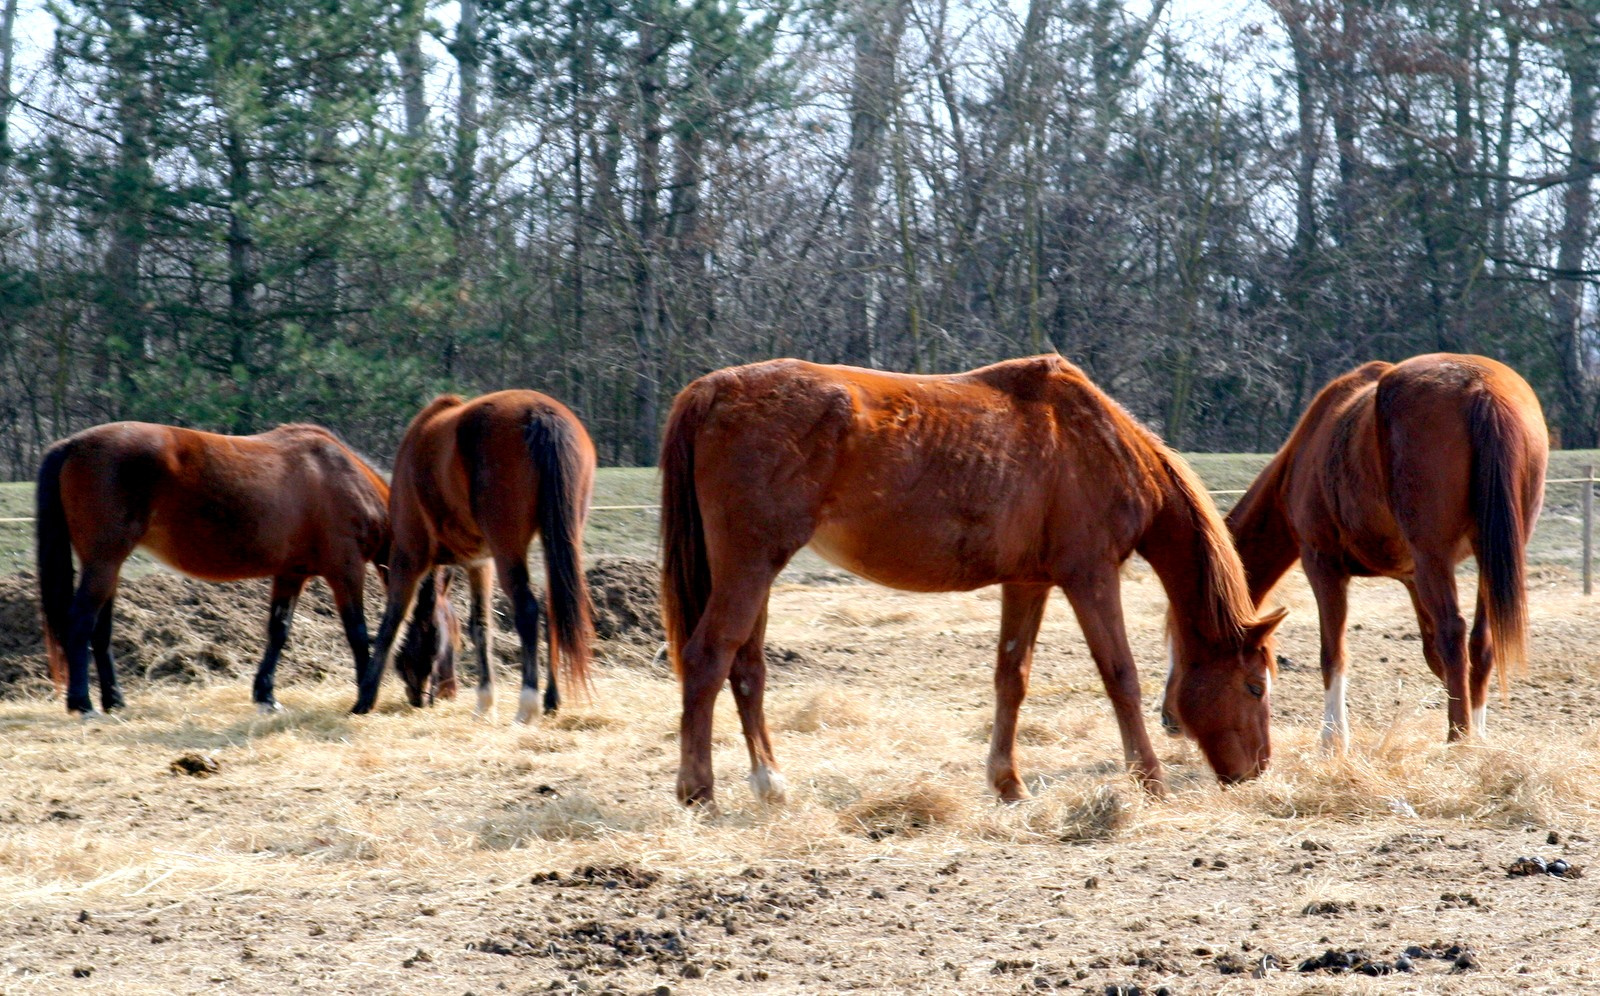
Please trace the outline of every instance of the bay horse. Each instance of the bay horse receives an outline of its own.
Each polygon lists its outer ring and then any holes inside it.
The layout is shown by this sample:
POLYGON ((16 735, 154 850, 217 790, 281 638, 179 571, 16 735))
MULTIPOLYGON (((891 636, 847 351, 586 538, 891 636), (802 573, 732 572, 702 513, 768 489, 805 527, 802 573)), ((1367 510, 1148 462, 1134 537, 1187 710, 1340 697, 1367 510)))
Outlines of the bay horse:
POLYGON ((455 657, 461 640, 460 623, 448 599, 452 569, 438 568, 423 578, 419 585, 410 623, 396 652, 396 669, 400 674, 427 673, 425 703, 430 706, 439 699, 454 700, 458 689, 455 671, 455 657))
POLYGON ((1370 362, 1333 380, 1314 399, 1286 442, 1226 518, 1246 570, 1252 600, 1262 600, 1298 559, 1319 607, 1325 710, 1321 736, 1325 748, 1343 748, 1347 741, 1345 632, 1348 581, 1356 575, 1399 579, 1409 592, 1420 626, 1425 659, 1448 693, 1448 739, 1454 741, 1485 729, 1488 676, 1497 665, 1504 689, 1508 669, 1526 665, 1525 550, 1540 511, 1549 442, 1540 404, 1530 386, 1512 369, 1488 357, 1439 353, 1414 357, 1397 364, 1370 362), (1458 601, 1454 569, 1470 552, 1479 564, 1476 612, 1469 639, 1458 601))
MULTIPOLYGON (((558 668, 571 691, 587 688, 593 631, 581 557, 582 535, 596 467, 596 452, 582 423, 560 402, 534 391, 510 389, 467 401, 455 395, 440 396, 424 408, 408 426, 395 460, 389 504, 393 533, 385 611, 353 713, 366 713, 373 707, 388 658, 424 576, 439 564, 464 567, 472 600, 468 623, 479 671, 477 714, 484 717, 493 705, 489 613, 492 569, 512 603, 514 622, 521 641, 522 679, 517 721, 526 724, 539 708, 538 667, 539 604, 529 585, 527 550, 535 534, 540 537, 546 566, 549 609, 549 678, 542 701, 545 712, 559 708, 558 668)), ((420 705, 433 672, 424 662, 408 667, 403 658, 396 660, 411 704, 420 705)))
POLYGON ((310 576, 322 576, 331 590, 359 675, 368 660, 368 636, 362 607, 366 562, 384 563, 389 542, 388 487, 378 474, 326 428, 292 423, 258 435, 237 437, 149 423, 119 422, 93 427, 52 445, 43 458, 37 480, 37 564, 50 673, 70 712, 93 714, 88 668, 91 649, 97 667, 102 707, 108 711, 124 706, 110 646, 113 607, 123 561, 140 546, 178 571, 210 582, 272 577, 267 647, 257 670, 252 696, 260 711, 278 711, 273 678, 298 600, 310 576), (74 587, 74 551, 83 569, 74 587))
POLYGON ((1125 633, 1119 593, 1121 564, 1135 551, 1149 560, 1171 600, 1170 629, 1189 660, 1176 708, 1222 783, 1258 774, 1270 760, 1270 635, 1283 613, 1258 618, 1222 520, 1185 463, 1062 357, 1047 355, 1008 361, 955 375, 909 375, 783 359, 716 371, 689 384, 673 403, 662 448, 662 613, 683 702, 677 795, 684 804, 712 804, 711 727, 715 696, 730 678, 751 760, 750 784, 758 798, 779 802, 786 792, 764 717, 764 641, 770 585, 803 545, 868 580, 908 591, 957 591, 1001 584, 1001 626, 995 675, 996 709, 987 768, 989 784, 1003 801, 1029 796, 1014 762, 1016 726, 1046 599, 1059 586, 1073 607, 1116 714, 1126 761, 1151 792, 1164 792, 1163 774, 1141 717, 1138 676, 1125 633))

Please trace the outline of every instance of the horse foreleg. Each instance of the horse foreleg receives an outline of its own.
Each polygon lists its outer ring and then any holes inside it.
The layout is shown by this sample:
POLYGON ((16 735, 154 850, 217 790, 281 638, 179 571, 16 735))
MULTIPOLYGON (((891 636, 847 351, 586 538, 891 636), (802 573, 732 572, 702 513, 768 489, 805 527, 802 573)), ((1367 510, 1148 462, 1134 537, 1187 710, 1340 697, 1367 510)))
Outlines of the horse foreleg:
POLYGON ((418 567, 396 556, 390 566, 385 610, 376 639, 368 653, 367 631, 359 588, 354 592, 354 598, 342 601, 337 586, 334 593, 342 621, 356 661, 358 692, 357 700, 351 711, 356 715, 366 714, 374 707, 383 676, 394 650, 396 639, 415 599, 416 591, 427 566, 418 567))
POLYGON ((1466 646, 1467 629, 1459 608, 1453 565, 1439 558, 1415 556, 1414 584, 1419 615, 1426 642, 1432 646, 1433 656, 1430 662, 1443 679, 1447 691, 1448 741, 1457 741, 1472 732, 1466 646))
POLYGON ((1002 608, 1000 638, 994 680, 996 695, 995 714, 987 767, 989 783, 1003 802, 1018 802, 1030 796, 1015 767, 1014 751, 1019 711, 1027 693, 1034 646, 1050 590, 1048 585, 1004 584, 1002 588, 1002 608))
POLYGON ((1140 691, 1135 663, 1127 640, 1120 601, 1120 585, 1116 567, 1108 571, 1075 579, 1063 587, 1074 610, 1092 657, 1098 669, 1118 723, 1126 762, 1135 776, 1152 795, 1165 796, 1165 787, 1162 769, 1149 738, 1140 706, 1140 691))
POLYGON ((253 701, 260 713, 278 712, 281 708, 275 698, 274 689, 275 673, 283 648, 286 643, 296 605, 307 579, 303 577, 281 576, 273 579, 267 629, 267 645, 253 685, 253 701))
MULTIPOLYGON (((512 603, 514 622, 521 644, 521 684, 516 719, 516 723, 527 724, 537 714, 539 707, 538 682, 539 604, 530 587, 528 567, 524 558, 496 558, 502 587, 512 603)), ((552 671, 545 702, 546 711, 554 712, 560 703, 552 671)))
POLYGON ((1481 588, 1477 599, 1474 621, 1469 641, 1470 683, 1472 725, 1477 736, 1486 737, 1487 692, 1489 678, 1495 666, 1493 635, 1490 628, 1483 594, 1481 588))
POLYGON ((493 630, 488 615, 491 603, 492 564, 486 562, 471 565, 466 568, 469 585, 470 600, 468 632, 473 644, 478 667, 478 682, 474 715, 480 719, 488 718, 492 711, 494 701, 492 663, 493 630))
POLYGON ((114 660, 110 644, 113 608, 116 597, 113 593, 100 608, 91 637, 91 646, 97 669, 103 707, 107 712, 124 707, 125 703, 116 677, 114 660))
POLYGON ((749 638, 734 655, 730 672, 730 681, 751 763, 749 785, 754 795, 764 803, 782 804, 787 798, 786 780, 777 766, 764 713, 764 695, 766 672, 764 637, 768 611, 763 607, 749 638))
POLYGON ((1321 746, 1324 751, 1341 753, 1347 749, 1349 734, 1346 698, 1347 676, 1346 631, 1348 608, 1348 576, 1322 563, 1315 554, 1302 553, 1302 565, 1317 604, 1320 624, 1320 661, 1324 692, 1324 714, 1321 732, 1321 746))

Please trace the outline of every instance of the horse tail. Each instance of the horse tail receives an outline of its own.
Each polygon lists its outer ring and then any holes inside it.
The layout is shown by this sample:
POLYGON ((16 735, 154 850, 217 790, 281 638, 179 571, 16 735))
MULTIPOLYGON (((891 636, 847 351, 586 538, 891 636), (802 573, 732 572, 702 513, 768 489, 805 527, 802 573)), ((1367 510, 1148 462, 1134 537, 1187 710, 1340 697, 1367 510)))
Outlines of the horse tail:
POLYGON ((694 478, 694 440, 709 411, 713 398, 712 392, 693 385, 678 396, 669 416, 661 448, 660 469, 662 474, 660 603, 671 661, 676 675, 683 677, 682 651, 704 612, 710 593, 710 574, 704 530, 694 478))
POLYGON ((569 692, 587 692, 591 686, 590 664, 593 633, 590 603, 581 561, 581 536, 588 503, 584 452, 576 422, 562 410, 546 409, 535 412, 524 430, 524 440, 538 477, 537 517, 546 566, 550 649, 552 673, 560 673, 569 692))
POLYGON ((1507 685, 1509 671, 1527 668, 1527 605, 1525 571, 1526 536, 1523 480, 1519 472, 1527 457, 1528 441, 1516 414, 1487 392, 1476 394, 1469 406, 1468 425, 1473 451, 1471 497, 1477 534, 1474 550, 1479 566, 1481 593, 1493 640, 1495 662, 1503 692, 1507 685))
POLYGON ((44 625, 44 634, 50 677, 58 692, 65 689, 69 677, 64 649, 69 623, 69 613, 74 587, 74 576, 70 532, 61 495, 60 478, 62 467, 70 454, 69 445, 65 442, 54 445, 45 455, 38 473, 36 493, 36 545, 37 571, 44 625))

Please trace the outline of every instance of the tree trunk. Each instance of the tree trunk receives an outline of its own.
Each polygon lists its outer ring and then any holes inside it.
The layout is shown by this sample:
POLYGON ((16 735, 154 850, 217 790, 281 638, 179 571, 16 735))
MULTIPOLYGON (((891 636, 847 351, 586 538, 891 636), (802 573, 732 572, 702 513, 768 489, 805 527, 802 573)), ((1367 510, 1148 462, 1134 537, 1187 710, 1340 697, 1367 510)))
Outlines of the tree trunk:
POLYGON ((875 367, 879 361, 876 328, 876 211, 884 158, 883 138, 895 94, 895 68, 909 0, 862 0, 854 33, 854 71, 850 97, 849 184, 845 263, 844 319, 846 330, 841 352, 844 362, 875 367))
POLYGON ((1570 136, 1568 179, 1562 194, 1562 217, 1557 239, 1556 277, 1550 287, 1550 313, 1563 382, 1562 443, 1568 448, 1592 448, 1597 442, 1594 406, 1596 387, 1583 328, 1583 300, 1585 284, 1581 276, 1592 233, 1592 177, 1600 161, 1600 144, 1596 141, 1597 54, 1581 25, 1575 25, 1576 30, 1565 40, 1563 55, 1570 88, 1569 122, 1570 136))
POLYGON ((633 275, 634 314, 633 325, 636 354, 633 389, 634 415, 633 434, 633 459, 636 465, 651 465, 656 454, 664 345, 657 277, 661 233, 659 211, 662 127, 662 40, 652 14, 641 18, 637 33, 637 83, 639 124, 636 164, 639 188, 635 217, 633 275))
POLYGON ((116 419, 137 389, 133 371, 143 362, 145 343, 141 302, 140 269, 146 242, 146 196, 151 184, 149 154, 148 85, 136 41, 130 3, 119 2, 108 5, 105 15, 109 29, 110 72, 117 88, 115 116, 118 136, 115 171, 106 195, 108 244, 101 265, 100 315, 106 363, 115 373, 117 393, 109 393, 110 385, 103 380, 108 393, 100 414, 116 419))
POLYGON ((1507 64, 1503 80, 1493 166, 1493 210, 1490 235, 1490 255, 1498 262, 1506 260, 1507 244, 1507 225, 1511 209, 1510 188, 1510 173, 1514 123, 1517 111, 1518 87, 1521 69, 1521 37, 1519 29, 1511 18, 1506 18, 1507 64))
POLYGON ((254 318, 253 295, 257 280, 253 236, 243 212, 250 202, 252 191, 250 163, 246 143, 236 124, 231 122, 225 126, 224 151, 228 167, 227 187, 229 194, 228 227, 227 232, 229 305, 227 315, 230 366, 241 397, 230 429, 236 433, 247 433, 255 430, 254 389, 254 318))
POLYGON ((14 49, 14 28, 18 5, 17 0, 5 0, 0 8, 0 188, 5 187, 5 159, 9 157, 10 150, 9 137, 9 115, 13 100, 12 89, 14 49))
POLYGON ((480 127, 480 113, 479 108, 481 59, 477 0, 459 0, 459 17, 456 34, 451 50, 458 68, 457 123, 454 161, 451 165, 451 227, 459 237, 465 230, 476 183, 476 157, 480 127))
MULTIPOLYGON (((406 167, 411 176, 408 186, 408 202, 415 220, 421 217, 427 206, 427 171, 423 164, 426 148, 425 132, 429 110, 426 97, 425 83, 427 67, 422 48, 422 29, 420 23, 407 29, 404 42, 396 53, 400 76, 405 134, 410 151, 410 161, 406 167)), ((420 22, 421 10, 415 12, 416 19, 420 22)))

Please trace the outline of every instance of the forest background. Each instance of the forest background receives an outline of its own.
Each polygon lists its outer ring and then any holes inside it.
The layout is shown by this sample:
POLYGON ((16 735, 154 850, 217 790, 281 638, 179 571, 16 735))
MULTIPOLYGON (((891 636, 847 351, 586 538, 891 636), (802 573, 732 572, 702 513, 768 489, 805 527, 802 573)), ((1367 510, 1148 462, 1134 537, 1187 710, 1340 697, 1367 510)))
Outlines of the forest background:
POLYGON ((382 461, 419 405, 434 393, 532 386, 563 399, 583 417, 608 464, 649 464, 673 392, 716 366, 783 355, 917 371, 948 371, 1057 348, 1178 448, 1271 451, 1324 380, 1364 360, 1448 349, 1497 355, 1531 379, 1566 447, 1600 443, 1600 333, 1595 322, 1594 191, 1600 87, 1600 0, 810 0, 274 0, 0 0, 0 476, 27 478, 48 441, 99 421, 142 418, 246 434, 292 419, 324 422, 382 461))

